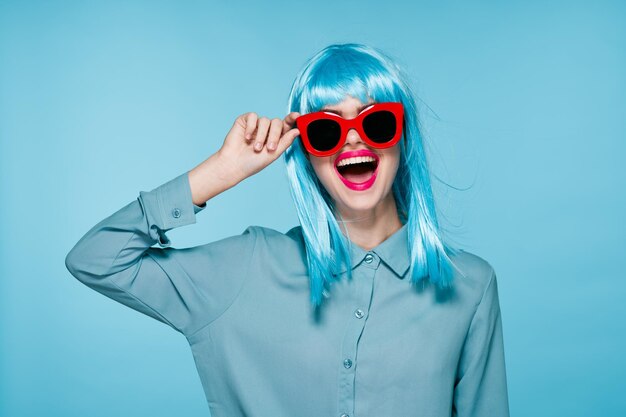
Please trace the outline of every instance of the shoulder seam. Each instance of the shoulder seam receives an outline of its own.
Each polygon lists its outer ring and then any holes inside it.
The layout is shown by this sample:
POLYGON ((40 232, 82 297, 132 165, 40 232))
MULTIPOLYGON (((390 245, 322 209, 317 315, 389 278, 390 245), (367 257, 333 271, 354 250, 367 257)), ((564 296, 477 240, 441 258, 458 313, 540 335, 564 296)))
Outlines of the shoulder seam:
POLYGON ((255 227, 250 228, 254 231, 254 243, 252 253, 250 259, 246 268, 244 281, 241 285, 235 296, 225 309, 208 322, 187 336, 188 338, 192 337, 196 334, 210 325, 226 313, 235 302, 238 298, 240 294, 250 278, 250 270, 254 257, 255 257, 258 240, 258 232, 255 227))
POLYGON ((487 292, 487 291, 495 277, 495 272, 494 268, 490 265, 489 266, 491 270, 491 274, 489 279, 484 289, 479 302, 478 305, 479 306, 481 305, 484 298, 487 292))
POLYGON ((490 286, 495 276, 495 272, 494 268, 489 265, 491 270, 491 275, 484 289, 479 301, 476 306, 471 319, 468 326, 466 334, 464 338, 463 349, 465 349, 465 345, 471 329, 473 325, 476 315, 483 301, 488 289, 490 286))
MULTIPOLYGON (((163 321, 180 333, 184 334, 183 330, 170 321, 157 310, 139 298, 135 296, 132 292, 126 290, 116 284, 113 278, 109 279, 109 280, 117 289, 126 294, 130 296, 137 301, 148 308, 152 311, 157 315, 162 318, 163 321)), ((144 256, 148 256, 153 259, 151 255, 147 254, 144 256)), ((162 267, 156 262, 156 263, 162 270, 162 267)))

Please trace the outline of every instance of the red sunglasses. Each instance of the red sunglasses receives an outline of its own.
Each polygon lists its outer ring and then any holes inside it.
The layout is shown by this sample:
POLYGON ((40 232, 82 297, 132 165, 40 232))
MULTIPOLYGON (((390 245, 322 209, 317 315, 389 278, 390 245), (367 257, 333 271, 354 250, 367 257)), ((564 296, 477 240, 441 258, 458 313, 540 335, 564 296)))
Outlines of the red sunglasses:
POLYGON ((309 113, 296 118, 296 125, 300 132, 300 136, 307 151, 314 156, 321 157, 331 156, 340 150, 346 141, 348 131, 353 128, 357 131, 364 142, 374 148, 381 149, 393 146, 401 139, 404 123, 404 111, 402 103, 396 102, 388 102, 384 103, 374 103, 353 119, 345 119, 336 114, 324 111, 309 113))

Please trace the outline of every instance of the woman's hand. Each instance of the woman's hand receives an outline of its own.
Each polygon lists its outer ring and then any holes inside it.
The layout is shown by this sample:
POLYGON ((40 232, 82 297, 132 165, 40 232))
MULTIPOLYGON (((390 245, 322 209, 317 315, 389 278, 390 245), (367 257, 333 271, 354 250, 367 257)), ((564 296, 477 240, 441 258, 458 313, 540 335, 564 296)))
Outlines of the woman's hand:
POLYGON ((297 112, 290 113, 283 119, 270 119, 263 117, 259 118, 256 113, 250 112, 241 115, 236 119, 221 148, 207 159, 188 172, 193 202, 200 207, 210 199, 260 171, 280 156, 300 133, 298 129, 294 127, 296 118, 301 115, 297 112), (261 145, 259 151, 254 148, 256 143, 261 145))
POLYGON ((238 183, 244 179, 257 173, 274 161, 288 148, 300 133, 295 127, 295 119, 301 115, 297 112, 290 113, 283 119, 277 118, 271 119, 264 117, 259 117, 255 112, 248 112, 237 117, 221 148, 216 154, 223 168, 232 178, 233 183, 238 183))

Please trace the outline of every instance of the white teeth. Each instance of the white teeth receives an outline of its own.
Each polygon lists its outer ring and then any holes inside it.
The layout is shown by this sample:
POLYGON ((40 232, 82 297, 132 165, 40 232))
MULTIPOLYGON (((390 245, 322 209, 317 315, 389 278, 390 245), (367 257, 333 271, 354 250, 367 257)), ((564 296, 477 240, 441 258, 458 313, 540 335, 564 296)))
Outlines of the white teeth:
POLYGON ((354 157, 343 159, 337 164, 337 167, 345 166, 345 165, 361 163, 366 162, 374 162, 377 160, 373 157, 369 156, 363 156, 361 157, 354 157))

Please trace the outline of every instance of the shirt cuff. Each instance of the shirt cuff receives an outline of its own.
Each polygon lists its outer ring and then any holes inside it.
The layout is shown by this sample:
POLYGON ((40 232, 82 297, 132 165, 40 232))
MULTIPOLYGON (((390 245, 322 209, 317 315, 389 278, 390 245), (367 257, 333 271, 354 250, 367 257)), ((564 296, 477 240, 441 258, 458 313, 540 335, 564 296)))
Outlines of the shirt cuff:
POLYGON ((199 206, 195 204, 193 204, 194 212, 194 214, 196 214, 206 208, 206 203, 205 203, 201 206, 199 206))
POLYGON ((169 230, 186 225, 196 223, 196 214, 206 208, 206 202, 203 206, 199 206, 193 203, 189 181, 188 172, 183 173, 149 192, 141 191, 140 195, 148 222, 150 235, 155 240, 163 247, 167 247, 172 244, 164 233, 169 230))

